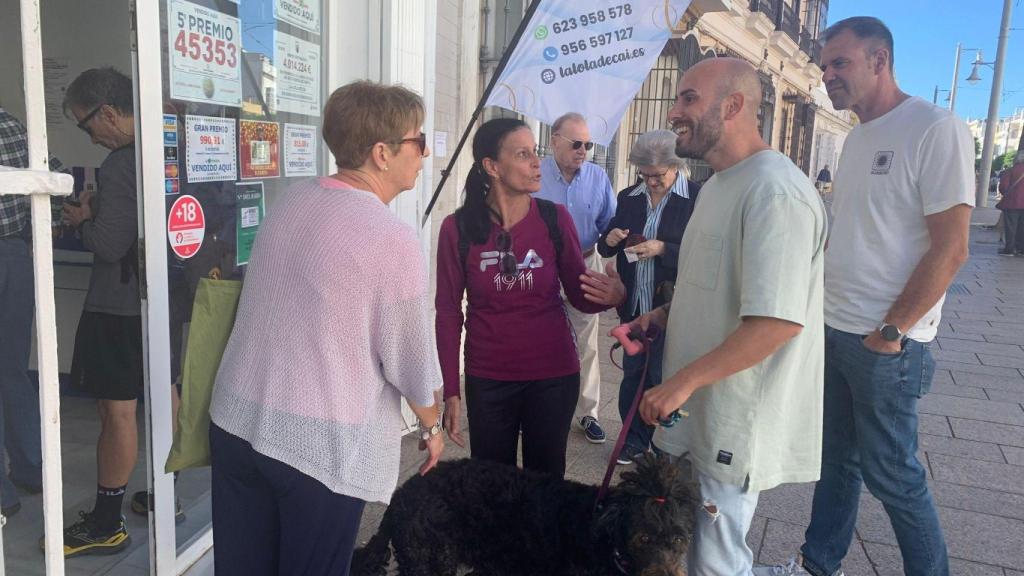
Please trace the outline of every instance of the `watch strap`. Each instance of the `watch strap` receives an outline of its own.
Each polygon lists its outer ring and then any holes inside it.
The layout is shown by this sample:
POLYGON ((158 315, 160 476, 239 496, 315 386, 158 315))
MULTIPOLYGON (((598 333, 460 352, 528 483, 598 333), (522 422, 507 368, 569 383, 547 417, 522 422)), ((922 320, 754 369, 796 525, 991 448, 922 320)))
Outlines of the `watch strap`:
POLYGON ((893 342, 901 340, 905 335, 901 332, 897 326, 887 323, 883 323, 879 328, 879 332, 883 339, 887 341, 893 342))
POLYGON ((437 421, 434 425, 428 427, 423 423, 421 421, 421 437, 423 440, 427 440, 441 433, 443 429, 443 415, 439 413, 437 421))

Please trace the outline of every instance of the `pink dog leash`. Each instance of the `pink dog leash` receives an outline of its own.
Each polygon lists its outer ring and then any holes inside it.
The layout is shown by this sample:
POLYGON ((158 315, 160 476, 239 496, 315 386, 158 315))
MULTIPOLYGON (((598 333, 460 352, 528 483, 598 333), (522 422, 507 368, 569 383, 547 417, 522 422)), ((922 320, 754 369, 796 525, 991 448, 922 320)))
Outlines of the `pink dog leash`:
MULTIPOLYGON (((654 339, 658 337, 658 330, 652 337, 648 334, 642 334, 643 350, 645 357, 644 366, 638 386, 630 407, 622 424, 622 428, 619 434, 608 464, 604 477, 596 498, 594 507, 596 511, 607 494, 611 479, 617 464, 617 459, 623 449, 632 421, 635 416, 641 398, 645 389, 644 384, 646 380, 650 361, 650 346, 654 339)), ((619 346, 618 342, 608 351, 614 365, 613 350, 619 346)))

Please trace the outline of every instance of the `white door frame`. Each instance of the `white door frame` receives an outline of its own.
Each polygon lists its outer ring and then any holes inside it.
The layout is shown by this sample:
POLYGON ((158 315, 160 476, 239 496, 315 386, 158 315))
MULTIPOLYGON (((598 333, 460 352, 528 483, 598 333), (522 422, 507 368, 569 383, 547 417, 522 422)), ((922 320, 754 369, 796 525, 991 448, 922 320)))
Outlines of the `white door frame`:
MULTIPOLYGON (((63 497, 60 431, 60 410, 53 263, 51 236, 50 195, 65 196, 72 192, 72 178, 67 175, 50 174, 48 170, 48 148, 42 60, 41 20, 38 0, 20 0, 20 21, 29 160, 29 170, 0 171, 0 184, 6 193, 31 195, 31 221, 33 237, 33 259, 36 335, 37 340, 43 468, 43 496, 45 563, 47 576, 62 576, 64 572, 63 543, 63 497)), ((2 539, 0 531, 0 574, 4 574, 2 539)))
POLYGON ((175 499, 173 475, 163 471, 173 440, 167 254, 165 245, 166 223, 162 121, 163 113, 163 84, 161 60, 163 37, 160 26, 160 2, 146 0, 132 3, 134 77, 136 86, 137 151, 140 213, 141 263, 142 320, 145 357, 145 380, 147 483, 153 493, 154 513, 149 515, 150 575, 161 576, 181 574, 213 545, 210 528, 201 532, 178 551, 175 526, 175 499))

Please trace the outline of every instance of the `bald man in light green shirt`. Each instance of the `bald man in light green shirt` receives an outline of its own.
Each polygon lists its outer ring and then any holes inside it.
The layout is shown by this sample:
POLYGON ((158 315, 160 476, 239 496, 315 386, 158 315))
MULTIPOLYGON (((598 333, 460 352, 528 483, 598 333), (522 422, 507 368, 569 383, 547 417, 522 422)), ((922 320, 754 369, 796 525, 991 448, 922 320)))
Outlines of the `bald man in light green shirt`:
POLYGON ((761 91, 758 76, 749 63, 721 57, 696 64, 683 76, 670 118, 677 135, 676 151, 679 156, 705 159, 716 172, 704 187, 681 243, 676 287, 670 309, 658 309, 636 321, 643 329, 653 322, 666 329, 663 383, 645 393, 639 409, 640 417, 652 424, 686 411, 674 426, 658 428, 653 441, 662 450, 692 462, 705 504, 688 558, 690 573, 705 576, 735 576, 751 574, 753 556, 745 541, 760 491, 782 483, 816 481, 820 470, 823 363, 823 264, 827 225, 824 208, 809 179, 788 158, 770 148, 759 136, 756 113, 761 91))

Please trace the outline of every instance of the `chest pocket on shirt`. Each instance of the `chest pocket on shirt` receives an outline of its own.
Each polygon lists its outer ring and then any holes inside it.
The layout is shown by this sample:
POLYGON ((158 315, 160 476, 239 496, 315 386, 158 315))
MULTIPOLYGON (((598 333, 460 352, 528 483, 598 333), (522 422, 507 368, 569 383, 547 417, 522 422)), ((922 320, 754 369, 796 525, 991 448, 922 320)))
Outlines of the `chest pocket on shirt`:
POLYGON ((686 266, 685 277, 685 282, 707 290, 715 290, 717 286, 717 278, 721 264, 724 242, 722 237, 700 232, 692 249, 686 266))

